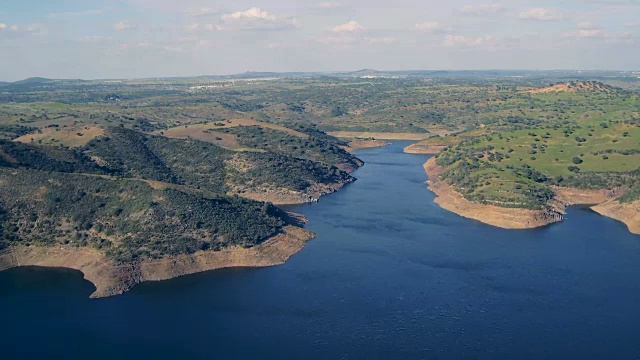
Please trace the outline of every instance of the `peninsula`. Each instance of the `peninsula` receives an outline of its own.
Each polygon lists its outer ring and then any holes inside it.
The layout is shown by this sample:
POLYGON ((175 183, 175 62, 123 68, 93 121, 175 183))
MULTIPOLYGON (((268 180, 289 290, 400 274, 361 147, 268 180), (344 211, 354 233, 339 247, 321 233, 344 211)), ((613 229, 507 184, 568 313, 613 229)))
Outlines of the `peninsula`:
POLYGON ((640 184, 640 149, 637 140, 640 136, 639 121, 632 115, 624 117, 625 106, 608 104, 611 96, 629 100, 632 105, 627 111, 637 108, 638 95, 593 82, 557 83, 549 87, 524 91, 525 96, 545 96, 536 99, 543 103, 553 101, 557 104, 559 94, 570 94, 571 105, 577 109, 602 106, 599 111, 613 113, 610 117, 593 118, 584 112, 573 121, 561 121, 549 116, 525 126, 526 121, 496 123, 442 137, 435 136, 406 147, 405 152, 435 155, 424 166, 429 178, 429 188, 438 196, 435 200, 441 207, 465 217, 503 228, 515 229, 534 228, 564 220, 567 205, 591 205, 594 211, 625 223, 631 232, 640 234, 640 198, 638 191, 640 184))
POLYGON ((424 165, 439 206, 469 218, 505 228, 530 228, 564 220, 566 205, 592 204, 595 211, 626 223, 632 232, 640 232, 640 83, 631 82, 625 74, 588 73, 589 79, 563 80, 584 76, 572 72, 549 75, 523 72, 521 76, 483 74, 481 79, 466 73, 421 73, 362 78, 348 72, 329 76, 301 75, 249 80, 243 77, 95 81, 36 79, 0 85, 0 269, 23 265, 62 266, 77 269, 96 285, 95 297, 122 293, 141 281, 165 279, 195 272, 234 266, 267 266, 279 264, 301 249, 314 234, 304 229, 301 217, 283 210, 277 205, 312 203, 356 180, 352 173, 364 164, 352 151, 387 145, 389 140, 415 140, 405 152, 435 155, 424 165))

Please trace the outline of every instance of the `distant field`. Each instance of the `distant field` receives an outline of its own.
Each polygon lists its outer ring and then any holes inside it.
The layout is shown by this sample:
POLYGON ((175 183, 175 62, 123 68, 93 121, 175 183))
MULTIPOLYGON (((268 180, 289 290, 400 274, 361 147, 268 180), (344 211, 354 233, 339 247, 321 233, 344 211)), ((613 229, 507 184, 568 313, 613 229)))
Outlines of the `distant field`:
POLYGON ((341 138, 360 138, 364 139, 369 138, 387 140, 420 140, 425 139, 433 135, 430 134, 412 133, 401 133, 379 132, 359 132, 337 131, 327 133, 330 135, 341 138))
POLYGON ((60 128, 48 128, 40 129, 32 133, 26 134, 13 140, 16 141, 26 143, 35 143, 43 145, 62 145, 68 147, 78 147, 83 146, 93 139, 104 134, 104 128, 92 126, 74 126, 76 127, 60 128))
MULTIPOLYGON (((575 82, 559 84, 531 91, 531 95, 513 97, 503 100, 501 106, 495 109, 494 120, 472 129, 451 136, 430 138, 419 143, 426 151, 435 146, 447 145, 448 149, 438 156, 438 163, 446 168, 443 176, 470 200, 509 207, 543 208, 553 196, 553 190, 549 185, 567 186, 590 189, 610 189, 616 187, 632 187, 640 185, 640 95, 614 89, 599 83, 585 83, 575 82)), ((484 117, 491 114, 479 114, 484 117)))
POLYGON ((253 120, 238 119, 221 122, 214 122, 202 124, 194 124, 175 127, 164 130, 159 130, 155 133, 171 138, 185 139, 189 138, 203 141, 215 144, 222 147, 233 150, 245 150, 238 140, 236 135, 214 130, 219 130, 241 126, 257 126, 284 132, 290 135, 305 139, 309 137, 308 135, 285 127, 253 120))

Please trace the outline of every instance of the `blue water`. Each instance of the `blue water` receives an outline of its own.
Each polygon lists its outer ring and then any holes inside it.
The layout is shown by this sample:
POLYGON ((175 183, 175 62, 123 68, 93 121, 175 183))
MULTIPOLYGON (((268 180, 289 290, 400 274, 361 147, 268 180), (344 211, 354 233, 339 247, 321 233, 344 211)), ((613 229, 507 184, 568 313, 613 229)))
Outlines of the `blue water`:
POLYGON ((421 166, 428 157, 401 153, 407 143, 399 142, 385 148, 362 150, 358 154, 367 164, 354 174, 360 180, 315 204, 295 208, 309 217, 308 227, 319 235, 283 266, 261 269, 226 269, 155 283, 143 283, 122 296, 93 300, 88 298, 94 288, 78 271, 29 267, 0 272, 0 316, 2 320, 1 357, 173 358, 177 357, 235 359, 303 358, 308 359, 387 359, 410 358, 456 359, 640 359, 640 236, 629 233, 624 225, 583 208, 570 208, 566 222, 534 230, 503 230, 462 218, 439 208, 424 183, 426 178, 421 166))

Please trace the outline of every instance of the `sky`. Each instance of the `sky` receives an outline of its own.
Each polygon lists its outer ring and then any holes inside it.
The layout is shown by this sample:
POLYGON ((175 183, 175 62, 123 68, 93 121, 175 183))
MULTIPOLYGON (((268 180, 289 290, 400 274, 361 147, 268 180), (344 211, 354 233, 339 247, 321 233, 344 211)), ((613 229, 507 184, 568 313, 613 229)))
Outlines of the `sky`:
POLYGON ((233 74, 248 71, 351 71, 365 68, 383 70, 579 69, 588 70, 640 70, 640 0, 479 1, 475 0, 243 0, 228 1, 206 0, 0 0, 0 80, 13 81, 29 77, 103 79, 233 74))

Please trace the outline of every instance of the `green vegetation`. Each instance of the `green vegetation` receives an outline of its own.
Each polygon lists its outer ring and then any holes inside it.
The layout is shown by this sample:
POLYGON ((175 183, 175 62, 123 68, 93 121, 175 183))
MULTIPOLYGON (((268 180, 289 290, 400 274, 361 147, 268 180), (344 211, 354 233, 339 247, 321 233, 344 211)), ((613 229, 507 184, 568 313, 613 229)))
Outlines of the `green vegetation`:
POLYGON ((307 139, 289 135, 283 132, 256 126, 242 126, 224 130, 227 132, 236 135, 243 146, 270 151, 298 158, 320 162, 329 166, 343 165, 353 169, 357 168, 362 164, 355 158, 339 146, 343 144, 334 138, 326 137, 322 138, 311 136, 307 139))
POLYGON ((114 180, 85 175, 0 168, 0 197, 5 211, 2 238, 0 245, 23 244, 90 246, 104 251, 109 257, 122 262, 193 252, 206 249, 218 249, 231 245, 250 247, 276 233, 285 222, 285 216, 282 211, 272 205, 252 201, 236 197, 211 198, 170 189, 164 190, 155 190, 142 181, 128 180, 114 180))
POLYGON ((530 106, 522 106, 517 121, 513 118, 500 119, 484 126, 480 133, 476 130, 457 134, 458 142, 438 156, 438 164, 446 167, 444 178, 471 200, 506 207, 545 208, 554 194, 551 185, 565 186, 590 189, 611 189, 617 187, 632 187, 640 181, 640 96, 604 87, 606 92, 562 93, 544 93, 525 95, 519 100, 511 99, 506 102, 506 109, 515 103, 530 102, 530 106))
POLYGON ((252 246, 277 233, 286 222, 286 216, 274 206, 229 195, 282 190, 301 193, 344 184, 355 180, 347 173, 363 163, 343 149, 346 143, 325 133, 331 131, 420 133, 432 137, 422 143, 446 148, 436 159, 445 169, 441 177, 472 201, 505 207, 544 209, 555 195, 554 185, 593 189, 630 188, 620 201, 640 200, 640 94, 640 85, 618 73, 476 73, 405 72, 380 79, 347 74, 255 80, 213 78, 106 81, 53 80, 3 84, 0 89, 0 213, 1 247, 16 244, 67 244, 73 246, 93 246, 121 263, 232 246, 252 246))

